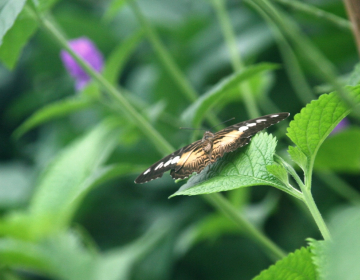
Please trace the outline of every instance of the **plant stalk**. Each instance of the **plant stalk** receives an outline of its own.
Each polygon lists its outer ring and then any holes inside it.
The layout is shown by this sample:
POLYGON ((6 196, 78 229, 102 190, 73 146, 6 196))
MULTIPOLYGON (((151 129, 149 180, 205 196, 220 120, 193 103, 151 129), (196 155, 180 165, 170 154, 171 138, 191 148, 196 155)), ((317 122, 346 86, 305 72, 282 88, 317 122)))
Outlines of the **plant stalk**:
POLYGON ((341 82, 337 78, 338 75, 335 67, 312 43, 307 36, 303 34, 297 24, 285 13, 279 9, 268 0, 246 0, 247 3, 259 11, 260 10, 268 16, 272 22, 277 25, 286 38, 292 43, 292 47, 296 50, 297 54, 312 68, 315 74, 325 81, 331 84, 348 107, 354 109, 354 113, 360 118, 360 113, 355 108, 355 103, 352 97, 341 82))
POLYGON ((308 164, 307 168, 305 171, 305 185, 300 185, 302 192, 304 196, 305 203, 313 217, 325 241, 326 240, 331 240, 331 236, 326 224, 325 223, 319 210, 318 209, 316 204, 312 196, 311 189, 312 180, 313 160, 309 160, 311 161, 308 164))
POLYGON ((299 11, 315 17, 318 18, 326 20, 333 25, 342 29, 345 31, 350 31, 351 29, 351 23, 347 20, 331 13, 327 12, 312 5, 309 5, 304 2, 302 2, 294 0, 273 0, 282 4, 299 11))
MULTIPOLYGON (((234 71, 239 71, 244 68, 244 64, 242 60, 241 55, 236 42, 236 36, 226 9, 224 0, 211 0, 212 3, 216 12, 219 21, 224 35, 225 41, 229 50, 231 58, 231 61, 234 71)), ((256 103, 251 87, 250 83, 248 81, 244 81, 244 82, 240 84, 239 88, 244 98, 244 102, 249 118, 255 118, 260 116, 259 110, 256 103)))
POLYGON ((352 29, 355 39, 359 56, 360 56, 360 8, 359 1, 357 0, 344 0, 344 3, 351 22, 352 24, 352 29))
POLYGON ((240 214, 240 212, 235 209, 229 201, 224 198, 221 194, 217 193, 212 194, 204 195, 205 199, 227 217, 231 220, 237 224, 240 229, 245 231, 249 238, 253 239, 257 243, 266 251, 273 261, 276 261, 284 257, 285 257, 286 253, 274 243, 258 229, 255 227, 240 214))
MULTIPOLYGON (((147 36, 153 47, 156 54, 164 66, 168 71, 173 80, 187 99, 192 102, 196 101, 198 97, 198 94, 188 81, 179 68, 165 47, 162 43, 156 31, 147 20, 134 0, 130 0, 129 3, 133 11, 145 32, 147 36)), ((206 118, 210 123, 213 127, 221 122, 215 115, 209 113, 206 114, 206 118)))

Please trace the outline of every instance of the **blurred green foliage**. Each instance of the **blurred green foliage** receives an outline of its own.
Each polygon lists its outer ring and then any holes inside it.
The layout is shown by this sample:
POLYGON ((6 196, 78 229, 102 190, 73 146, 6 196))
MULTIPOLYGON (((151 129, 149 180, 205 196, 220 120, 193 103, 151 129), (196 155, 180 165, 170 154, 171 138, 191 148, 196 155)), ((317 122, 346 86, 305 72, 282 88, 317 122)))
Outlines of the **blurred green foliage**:
MULTIPOLYGON (((351 274, 345 275, 357 263, 356 252, 360 234, 358 209, 341 210, 348 204, 360 204, 359 186, 360 160, 358 119, 356 111, 349 117, 350 127, 326 138, 339 121, 349 113, 341 82, 351 86, 348 91, 358 92, 359 73, 358 56, 352 33, 347 24, 345 10, 342 1, 317 1, 317 7, 336 16, 334 21, 287 5, 287 1, 164 0, 110 1, 83 0, 20 1, 5 0, 0 3, 0 62, 0 279, 158 279, 253 279, 276 279, 274 275, 282 275, 289 280, 289 269, 298 271, 297 277, 333 279, 353 279, 351 274), (333 215, 330 231, 336 243, 313 241, 307 249, 306 238, 322 239, 320 233, 302 202, 276 189, 256 183, 243 184, 258 186, 223 193, 234 209, 285 251, 293 252, 265 271, 274 261, 248 232, 209 206, 201 196, 179 196, 168 199, 183 183, 175 184, 167 174, 161 179, 137 186, 133 182, 139 173, 173 148, 177 149, 200 137, 197 133, 179 130, 179 126, 208 127, 232 117, 238 122, 251 118, 257 110, 263 115, 284 111, 291 112, 290 119, 269 129, 278 139, 276 150, 287 162, 297 163, 309 177, 315 201, 326 222, 333 215), (74 91, 74 82, 62 65, 59 54, 63 47, 45 25, 42 16, 68 39, 86 36, 98 46, 106 60, 103 75, 107 88, 94 80, 80 92, 74 91), (109 86, 119 89, 128 107, 108 93, 109 86), (284 132, 289 122, 301 111, 287 132, 297 147, 289 147, 289 156, 285 153, 290 143, 284 132), (319 88, 340 93, 316 96, 319 88), (129 106, 136 112, 134 117, 129 106)), ((270 145, 260 170, 278 187, 293 193, 292 185, 299 179, 295 173, 288 181, 287 174, 292 167, 272 160, 275 138, 261 133, 246 150, 254 163, 262 152, 258 145, 270 145)), ((240 168, 244 163, 239 154, 229 154, 240 168)), ((200 182, 198 177, 192 177, 184 187, 200 182)), ((199 193, 209 192, 198 186, 199 193)), ((224 190, 219 179, 219 191, 224 190)))

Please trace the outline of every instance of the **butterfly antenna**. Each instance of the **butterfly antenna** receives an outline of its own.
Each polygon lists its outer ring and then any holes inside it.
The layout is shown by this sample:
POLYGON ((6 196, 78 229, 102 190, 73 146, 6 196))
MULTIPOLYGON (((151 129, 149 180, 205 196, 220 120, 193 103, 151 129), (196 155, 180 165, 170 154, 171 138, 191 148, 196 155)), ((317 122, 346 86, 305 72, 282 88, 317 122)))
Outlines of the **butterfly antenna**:
POLYGON ((220 123, 216 125, 211 128, 212 129, 218 126, 227 122, 235 119, 235 117, 232 118, 227 120, 220 123))
POLYGON ((205 129, 197 128, 199 129, 195 128, 191 128, 183 127, 179 127, 179 129, 193 130, 207 130, 205 129))

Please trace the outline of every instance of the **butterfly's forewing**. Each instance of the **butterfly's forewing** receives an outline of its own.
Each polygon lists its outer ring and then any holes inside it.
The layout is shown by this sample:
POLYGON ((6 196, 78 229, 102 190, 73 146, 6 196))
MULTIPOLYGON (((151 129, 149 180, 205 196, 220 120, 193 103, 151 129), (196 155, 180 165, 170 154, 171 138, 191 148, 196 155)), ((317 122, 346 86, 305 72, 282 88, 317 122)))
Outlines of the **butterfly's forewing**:
POLYGON ((135 181, 135 183, 145 183, 152 180, 162 177, 163 173, 171 169, 175 170, 182 166, 183 163, 186 162, 189 157, 196 147, 200 146, 201 140, 199 140, 176 151, 160 160, 152 165, 138 176, 135 181))
POLYGON ((199 173, 209 164, 214 162, 226 153, 233 151, 248 144, 253 136, 258 132, 283 120, 289 116, 289 113, 277 113, 242 122, 228 127, 216 133, 213 140, 213 147, 211 163, 208 156, 203 150, 201 145, 196 146, 189 157, 186 162, 182 163, 182 166, 178 166, 178 170, 172 170, 170 174, 174 179, 183 179, 189 177, 194 172, 199 173))
POLYGON ((209 164, 214 162, 226 153, 234 151, 239 148, 248 144, 253 136, 258 132, 283 120, 289 116, 289 113, 277 113, 242 122, 228 127, 216 133, 213 140, 213 146, 211 162, 208 155, 204 151, 201 144, 201 139, 195 142, 178 150, 162 159, 151 166, 140 175, 138 177, 135 181, 135 183, 144 183, 162 176, 164 172, 171 170, 170 174, 174 179, 185 178, 189 177, 194 172, 199 173, 209 164))
POLYGON ((257 118, 239 123, 228 127, 216 133, 215 134, 213 145, 213 155, 216 159, 222 157, 224 153, 232 152, 241 147, 249 143, 252 136, 253 136, 260 131, 273 125, 283 120, 289 116, 289 113, 279 113, 267 115, 257 118))

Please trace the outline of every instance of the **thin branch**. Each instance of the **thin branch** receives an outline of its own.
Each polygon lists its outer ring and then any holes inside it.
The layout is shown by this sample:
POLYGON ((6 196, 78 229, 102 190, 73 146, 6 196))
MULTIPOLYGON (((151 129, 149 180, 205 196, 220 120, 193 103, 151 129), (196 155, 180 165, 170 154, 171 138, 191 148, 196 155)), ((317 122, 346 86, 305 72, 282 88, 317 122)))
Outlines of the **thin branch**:
POLYGON ((360 57, 360 5, 358 0, 344 0, 344 3, 352 25, 353 34, 354 34, 358 51, 360 57))

